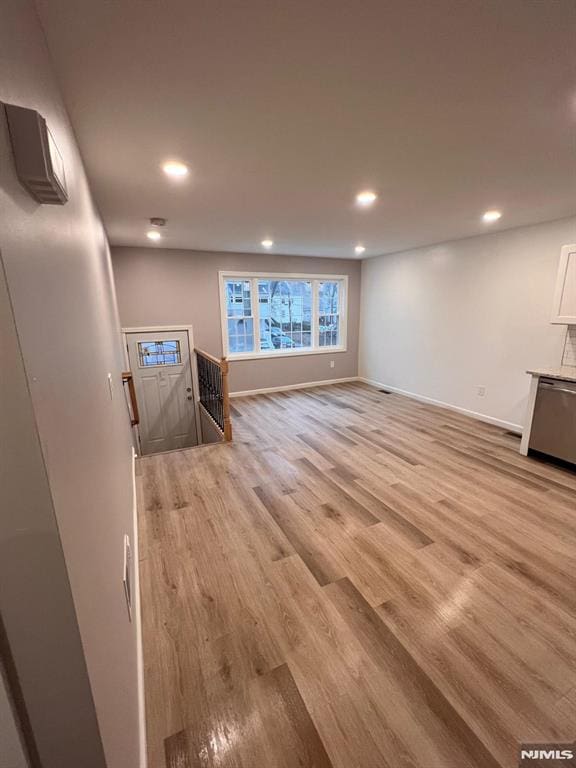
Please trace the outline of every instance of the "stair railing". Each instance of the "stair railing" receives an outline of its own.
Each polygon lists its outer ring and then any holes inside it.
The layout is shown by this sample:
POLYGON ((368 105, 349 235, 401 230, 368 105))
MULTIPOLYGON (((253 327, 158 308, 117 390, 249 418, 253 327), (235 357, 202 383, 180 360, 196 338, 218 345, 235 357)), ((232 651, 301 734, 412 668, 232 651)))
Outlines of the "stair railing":
POLYGON ((230 413, 228 373, 229 375, 229 364, 226 358, 219 359, 202 350, 195 348, 200 398, 200 405, 215 425, 225 441, 232 441, 232 427, 230 413))

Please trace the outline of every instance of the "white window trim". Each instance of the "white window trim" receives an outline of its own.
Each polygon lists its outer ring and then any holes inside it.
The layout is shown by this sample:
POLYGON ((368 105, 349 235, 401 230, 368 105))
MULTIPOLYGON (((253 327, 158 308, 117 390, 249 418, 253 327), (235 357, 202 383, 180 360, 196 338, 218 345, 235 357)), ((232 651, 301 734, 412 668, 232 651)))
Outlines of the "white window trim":
POLYGON ((219 275, 219 285, 222 345, 224 356, 231 360, 265 359, 347 352, 348 287, 348 275, 296 273, 243 272, 220 270, 219 275), (227 321, 227 306, 225 284, 228 279, 251 280, 252 317, 254 322, 254 342, 259 348, 260 340, 259 311, 257 279, 301 280, 312 282, 312 320, 311 329, 314 346, 310 349, 280 350, 273 352, 259 350, 248 353, 230 353, 228 346, 227 321), (317 292, 314 281, 339 281, 342 287, 339 296, 340 339, 342 343, 338 346, 318 347, 319 339, 317 292))

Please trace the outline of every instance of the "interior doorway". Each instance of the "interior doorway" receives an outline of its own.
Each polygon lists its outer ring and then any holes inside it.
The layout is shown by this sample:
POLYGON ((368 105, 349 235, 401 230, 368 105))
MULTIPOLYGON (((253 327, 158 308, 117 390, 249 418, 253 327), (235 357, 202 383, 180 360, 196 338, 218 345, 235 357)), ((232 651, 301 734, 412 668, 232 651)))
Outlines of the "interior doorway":
POLYGON ((194 446, 200 443, 199 430, 197 385, 193 371, 192 360, 194 347, 191 327, 178 326, 170 328, 132 328, 124 329, 129 366, 133 376, 140 415, 140 423, 137 429, 141 455, 145 455, 194 446))

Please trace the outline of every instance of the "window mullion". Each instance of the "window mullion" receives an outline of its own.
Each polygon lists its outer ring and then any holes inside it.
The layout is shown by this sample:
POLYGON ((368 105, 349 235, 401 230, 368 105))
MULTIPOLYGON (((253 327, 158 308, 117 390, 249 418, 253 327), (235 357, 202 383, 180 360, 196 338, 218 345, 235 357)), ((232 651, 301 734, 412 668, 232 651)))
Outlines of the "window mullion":
POLYGON ((254 329, 254 351, 259 354, 261 350, 260 334, 259 315, 259 303, 258 280, 257 276, 251 279, 252 307, 254 329))
POLYGON ((318 315, 319 311, 319 290, 320 280, 312 280, 312 291, 312 349, 317 349, 319 346, 319 319, 318 315))
POLYGON ((343 313, 344 308, 347 306, 346 281, 342 280, 338 281, 339 286, 338 291, 338 346, 343 346, 346 344, 345 335, 346 335, 345 324, 347 319, 343 313))

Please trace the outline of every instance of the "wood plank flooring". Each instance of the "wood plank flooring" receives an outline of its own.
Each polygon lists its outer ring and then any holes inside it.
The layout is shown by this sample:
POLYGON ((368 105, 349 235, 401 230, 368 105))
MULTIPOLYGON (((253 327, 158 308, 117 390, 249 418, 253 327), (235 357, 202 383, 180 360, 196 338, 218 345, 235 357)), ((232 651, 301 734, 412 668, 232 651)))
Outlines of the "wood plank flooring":
POLYGON ((492 768, 517 766, 519 742, 574 741, 576 730, 576 473, 518 455, 519 440, 504 430, 434 407, 356 383, 234 399, 234 442, 143 458, 138 468, 141 567, 149 768, 492 768))

